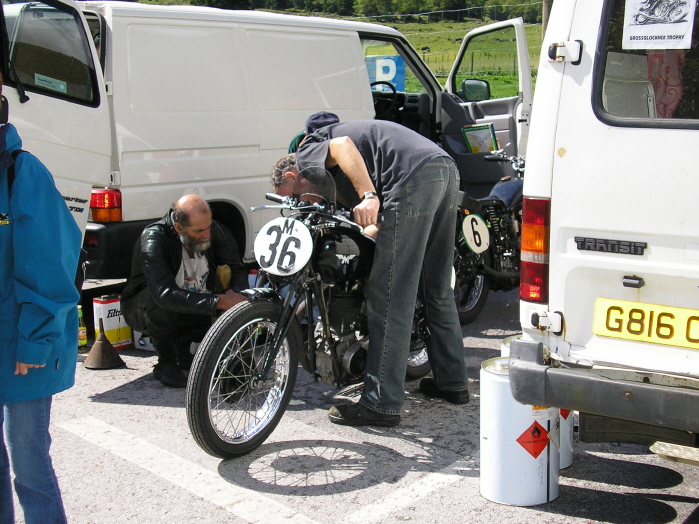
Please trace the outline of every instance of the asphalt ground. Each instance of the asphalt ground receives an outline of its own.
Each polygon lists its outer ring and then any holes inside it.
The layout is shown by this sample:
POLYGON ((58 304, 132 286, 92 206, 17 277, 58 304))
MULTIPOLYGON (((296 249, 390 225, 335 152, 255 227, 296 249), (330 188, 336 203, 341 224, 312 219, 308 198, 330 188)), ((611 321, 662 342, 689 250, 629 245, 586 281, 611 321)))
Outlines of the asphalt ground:
MULTIPOLYGON (((355 428, 332 425, 326 415, 331 404, 358 396, 356 389, 339 394, 335 388, 315 382, 301 369, 289 409, 267 442, 246 457, 223 461, 207 455, 196 444, 189 433, 184 406, 185 390, 165 388, 151 377, 155 354, 139 350, 120 350, 125 367, 109 370, 89 370, 82 366, 85 356, 80 354, 75 387, 55 396, 52 415, 53 457, 70 524, 105 523, 229 523, 484 523, 699 523, 699 468, 664 461, 642 446, 575 443, 574 464, 560 473, 560 496, 552 502, 532 507, 518 507, 493 503, 480 496, 479 419, 479 372, 482 361, 498 356, 502 339, 519 332, 517 292, 491 294, 481 318, 462 329, 470 377, 471 403, 458 407, 441 400, 429 400, 418 391, 418 382, 408 383, 402 423, 396 428, 355 428)), ((17 508, 18 522, 23 522, 21 509, 17 508)))

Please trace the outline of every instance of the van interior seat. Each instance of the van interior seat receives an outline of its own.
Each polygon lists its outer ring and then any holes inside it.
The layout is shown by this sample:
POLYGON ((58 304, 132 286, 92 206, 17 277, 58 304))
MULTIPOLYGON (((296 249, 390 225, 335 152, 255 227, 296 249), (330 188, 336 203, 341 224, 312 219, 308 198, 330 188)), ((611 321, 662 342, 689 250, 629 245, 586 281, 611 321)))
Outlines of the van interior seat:
POLYGON ((647 59, 644 55, 610 52, 608 55, 603 84, 602 94, 604 107, 612 116, 639 118, 656 118, 656 111, 655 94, 652 84, 648 78, 648 70, 647 59))

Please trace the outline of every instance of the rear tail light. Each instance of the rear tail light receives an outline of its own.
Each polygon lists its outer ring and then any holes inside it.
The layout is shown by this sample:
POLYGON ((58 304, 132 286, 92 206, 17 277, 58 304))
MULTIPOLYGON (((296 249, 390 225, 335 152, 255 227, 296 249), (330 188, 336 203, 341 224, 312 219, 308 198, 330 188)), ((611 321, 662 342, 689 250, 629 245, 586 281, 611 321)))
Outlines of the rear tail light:
POLYGON ((112 189, 93 189, 90 202, 91 216, 93 222, 120 222, 122 219, 122 200, 120 191, 112 189))
POLYGON ((550 199, 524 198, 523 207, 521 250, 520 299, 528 302, 543 303, 548 303, 549 281, 548 274, 549 262, 550 199))
POLYGON ((99 246, 99 238, 98 234, 92 231, 86 231, 84 236, 83 247, 90 247, 95 248, 99 246))

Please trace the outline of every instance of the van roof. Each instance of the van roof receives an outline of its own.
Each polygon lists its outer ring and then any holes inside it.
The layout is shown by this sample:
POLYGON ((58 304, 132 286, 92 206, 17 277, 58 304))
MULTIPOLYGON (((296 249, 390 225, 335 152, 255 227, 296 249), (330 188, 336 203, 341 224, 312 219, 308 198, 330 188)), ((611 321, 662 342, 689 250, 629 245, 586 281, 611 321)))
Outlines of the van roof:
POLYGON ((367 32, 380 33, 403 38, 400 32, 390 27, 384 25, 364 22, 325 18, 314 16, 301 16, 250 10, 228 10, 210 7, 187 5, 154 5, 123 1, 87 1, 78 3, 83 10, 100 10, 104 8, 109 10, 116 16, 163 17, 171 18, 190 19, 223 20, 256 23, 303 26, 318 28, 339 29, 357 32, 367 32))

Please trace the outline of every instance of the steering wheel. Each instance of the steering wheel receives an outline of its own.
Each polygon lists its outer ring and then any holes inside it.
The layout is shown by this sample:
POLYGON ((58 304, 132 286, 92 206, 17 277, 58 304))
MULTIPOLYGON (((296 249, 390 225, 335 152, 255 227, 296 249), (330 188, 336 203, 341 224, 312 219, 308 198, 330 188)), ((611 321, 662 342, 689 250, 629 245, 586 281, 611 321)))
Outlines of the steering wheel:
MULTIPOLYGON (((389 97, 383 98, 374 94, 374 102, 376 115, 375 119, 381 119, 388 115, 395 106, 398 98, 398 93, 394 85, 387 81, 375 81, 370 84, 371 88, 378 85, 388 86, 392 92, 389 97)), ((382 93, 382 91, 377 91, 371 90, 375 93, 382 93)))

